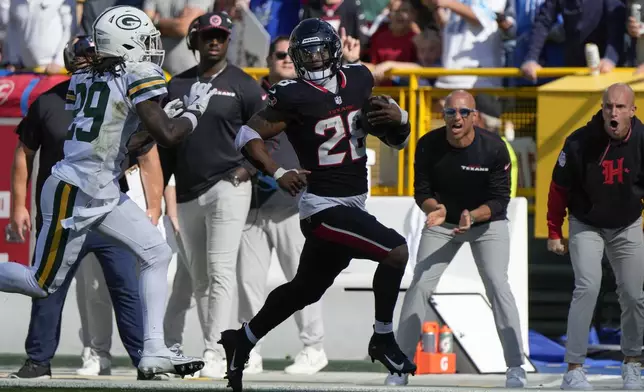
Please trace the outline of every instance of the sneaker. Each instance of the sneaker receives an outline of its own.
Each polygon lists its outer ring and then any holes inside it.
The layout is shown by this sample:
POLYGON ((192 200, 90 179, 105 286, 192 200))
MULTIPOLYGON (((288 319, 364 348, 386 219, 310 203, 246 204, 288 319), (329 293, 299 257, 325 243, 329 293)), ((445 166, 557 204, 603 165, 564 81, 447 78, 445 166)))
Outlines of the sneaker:
POLYGON ((245 331, 245 324, 238 330, 227 330, 221 333, 221 338, 218 343, 222 345, 225 351, 227 364, 226 371, 226 379, 228 379, 228 387, 232 388, 233 392, 242 392, 242 383, 243 373, 245 366, 249 359, 250 353, 254 345, 249 341, 245 331))
POLYGON ((408 374, 404 374, 400 376, 396 374, 388 374, 385 380, 385 385, 390 386, 404 386, 408 384, 408 374))
POLYGON ((368 348, 368 353, 374 363, 376 359, 379 361, 386 367, 391 374, 397 374, 401 376, 408 373, 415 374, 417 367, 413 362, 409 360, 406 356, 400 349, 395 339, 393 331, 386 334, 378 334, 374 332, 370 340, 368 348))
POLYGON ((299 375, 311 375, 318 372, 328 365, 328 359, 323 349, 318 350, 312 347, 306 347, 296 356, 293 364, 285 368, 285 372, 288 374, 299 375))
POLYGON ((623 381, 623 389, 627 390, 642 389, 644 388, 641 377, 641 369, 642 371, 641 363, 637 362, 631 362, 627 363, 622 363, 621 368, 621 374, 623 381))
POLYGON ((51 379, 51 369, 49 364, 45 365, 41 365, 36 363, 29 359, 27 359, 24 364, 19 370, 18 372, 12 373, 7 378, 26 379, 51 379))
POLYGON ((512 367, 507 370, 506 375, 506 379, 505 388, 524 388, 527 383, 527 378, 525 370, 520 366, 518 367, 512 367))
POLYGON ((247 361, 244 371, 247 374, 258 374, 263 372, 263 360, 260 354, 254 349, 250 353, 248 363, 247 361))
POLYGON ((83 362, 82 367, 76 370, 76 374, 80 376, 107 376, 111 375, 111 361, 109 358, 100 356, 96 352, 96 351, 92 349, 88 351, 90 352, 84 351, 82 356, 83 362))
POLYGON ((565 373, 561 386, 561 389, 566 390, 593 390, 592 386, 587 379, 585 369, 581 368, 576 368, 565 373))
POLYGON ((212 350, 206 350, 203 357, 204 359, 204 366, 200 372, 200 376, 203 377, 215 379, 223 379, 225 375, 226 363, 225 358, 221 355, 212 350))
POLYGON ((187 375, 192 375, 203 368, 205 362, 200 359, 184 356, 176 351, 173 346, 172 350, 167 348, 155 353, 149 353, 143 352, 138 368, 146 377, 164 373, 177 374, 183 377, 187 375))

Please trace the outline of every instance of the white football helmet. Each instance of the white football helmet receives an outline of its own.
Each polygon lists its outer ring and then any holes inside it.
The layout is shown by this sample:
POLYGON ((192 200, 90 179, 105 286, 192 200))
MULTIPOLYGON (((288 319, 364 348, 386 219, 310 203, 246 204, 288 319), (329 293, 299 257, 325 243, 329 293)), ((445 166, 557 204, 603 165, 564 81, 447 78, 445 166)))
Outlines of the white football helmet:
POLYGON ((93 24, 93 35, 98 55, 105 57, 122 57, 125 61, 138 62, 143 62, 147 61, 155 63, 160 66, 163 62, 165 52, 162 48, 160 36, 160 32, 155 28, 152 21, 143 11, 131 6, 116 6, 107 9, 97 17, 93 24))

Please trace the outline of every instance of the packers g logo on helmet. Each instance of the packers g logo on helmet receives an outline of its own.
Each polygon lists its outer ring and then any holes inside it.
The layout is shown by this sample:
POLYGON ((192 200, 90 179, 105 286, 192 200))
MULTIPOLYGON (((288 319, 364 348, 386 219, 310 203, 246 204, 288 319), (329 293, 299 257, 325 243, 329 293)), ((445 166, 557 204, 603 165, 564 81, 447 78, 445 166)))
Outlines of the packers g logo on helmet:
POLYGON ((130 14, 125 14, 120 16, 116 19, 115 24, 120 28, 126 30, 134 30, 138 28, 142 25, 142 21, 137 16, 130 14))

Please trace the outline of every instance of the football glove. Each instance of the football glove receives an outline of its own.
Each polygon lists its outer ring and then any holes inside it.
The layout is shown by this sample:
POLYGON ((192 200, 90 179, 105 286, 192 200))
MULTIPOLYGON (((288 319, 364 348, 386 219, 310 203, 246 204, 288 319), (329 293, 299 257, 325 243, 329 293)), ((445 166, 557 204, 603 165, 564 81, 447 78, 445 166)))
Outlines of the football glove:
POLYGON ((214 90, 211 90, 212 85, 209 83, 205 83, 197 82, 192 85, 190 90, 189 95, 184 95, 184 104, 187 110, 196 114, 200 116, 206 111, 210 98, 214 94, 214 90))
POLYGON ((184 107, 184 103, 180 100, 182 99, 177 98, 169 102, 164 106, 163 110, 165 111, 169 118, 174 118, 184 112, 185 108, 184 107))

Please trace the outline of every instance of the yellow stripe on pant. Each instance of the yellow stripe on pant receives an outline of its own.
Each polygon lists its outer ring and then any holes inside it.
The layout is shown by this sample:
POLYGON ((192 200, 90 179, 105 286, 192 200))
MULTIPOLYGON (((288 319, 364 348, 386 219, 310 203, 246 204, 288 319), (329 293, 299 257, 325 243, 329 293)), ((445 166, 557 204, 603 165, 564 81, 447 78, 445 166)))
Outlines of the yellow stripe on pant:
POLYGON ((73 211, 75 198, 78 190, 76 187, 61 181, 57 187, 54 199, 54 209, 50 228, 47 235, 47 241, 42 256, 43 261, 38 270, 36 276, 39 286, 46 290, 52 282, 62 262, 69 234, 69 229, 63 229, 61 223, 62 220, 70 217, 73 211))

